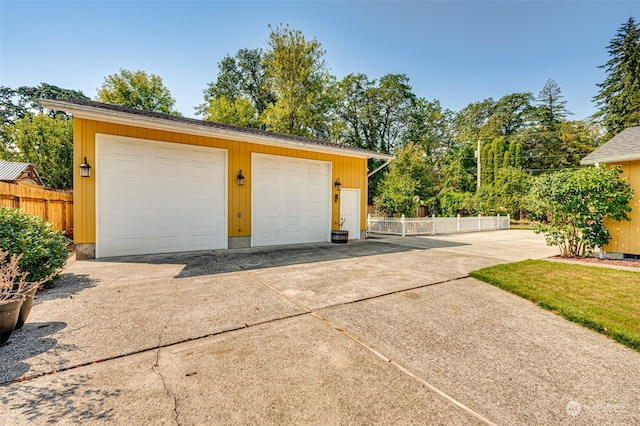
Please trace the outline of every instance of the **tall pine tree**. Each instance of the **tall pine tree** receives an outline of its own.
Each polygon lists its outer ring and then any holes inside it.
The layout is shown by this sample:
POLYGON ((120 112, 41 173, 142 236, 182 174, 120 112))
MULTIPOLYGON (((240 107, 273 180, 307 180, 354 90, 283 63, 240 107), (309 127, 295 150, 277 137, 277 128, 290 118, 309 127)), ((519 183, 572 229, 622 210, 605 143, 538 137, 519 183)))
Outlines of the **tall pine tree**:
POLYGON ((608 62, 600 67, 605 69, 607 75, 604 81, 597 85, 600 89, 598 94, 593 98, 599 108, 594 117, 600 118, 608 133, 607 137, 611 137, 628 127, 640 125, 640 28, 631 16, 628 21, 620 27, 617 34, 611 41, 608 47, 608 51, 610 58, 608 62))

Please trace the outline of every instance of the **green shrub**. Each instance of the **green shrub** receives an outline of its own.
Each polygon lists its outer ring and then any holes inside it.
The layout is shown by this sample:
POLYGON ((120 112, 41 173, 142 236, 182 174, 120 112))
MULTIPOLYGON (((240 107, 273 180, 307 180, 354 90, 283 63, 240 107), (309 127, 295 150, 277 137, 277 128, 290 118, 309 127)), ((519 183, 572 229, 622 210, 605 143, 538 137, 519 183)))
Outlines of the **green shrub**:
POLYGON ((587 167, 575 170, 558 172, 539 176, 535 181, 530 191, 530 195, 534 200, 534 210, 545 215, 546 223, 537 224, 533 232, 544 234, 548 246, 559 246, 561 256, 586 256, 597 246, 603 247, 612 239, 608 228, 604 226, 604 220, 608 219, 617 221, 630 220, 628 214, 631 210, 630 202, 633 197, 633 191, 625 178, 621 178, 622 170, 619 166, 607 167, 587 167))
POLYGON ((38 217, 31 216, 16 209, 5 207, 0 207, 0 250, 7 251, 9 255, 22 255, 19 264, 20 269, 29 273, 27 281, 39 281, 61 269, 65 264, 68 257, 67 245, 69 241, 59 232, 51 229, 50 224, 38 217))

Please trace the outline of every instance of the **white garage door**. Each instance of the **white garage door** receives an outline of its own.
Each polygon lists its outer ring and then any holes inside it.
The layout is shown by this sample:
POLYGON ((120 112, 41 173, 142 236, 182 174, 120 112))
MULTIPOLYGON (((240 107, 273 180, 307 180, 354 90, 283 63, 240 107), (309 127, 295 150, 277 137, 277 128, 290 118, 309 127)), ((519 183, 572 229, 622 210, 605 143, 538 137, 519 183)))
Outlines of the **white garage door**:
POLYGON ((97 189, 96 198, 97 214, 96 257, 187 251, 223 248, 227 248, 226 150, 97 134, 96 185, 97 189))
POLYGON ((252 246, 261 246, 298 243, 321 242, 330 240, 331 219, 331 164, 326 162, 257 154, 252 155, 252 246))

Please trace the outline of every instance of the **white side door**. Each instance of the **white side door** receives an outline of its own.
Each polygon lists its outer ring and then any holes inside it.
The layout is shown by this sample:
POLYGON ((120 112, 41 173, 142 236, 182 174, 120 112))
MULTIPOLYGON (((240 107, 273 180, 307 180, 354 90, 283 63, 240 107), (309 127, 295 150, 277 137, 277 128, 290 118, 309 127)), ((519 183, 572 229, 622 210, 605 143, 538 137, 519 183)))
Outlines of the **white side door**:
POLYGON ((341 229, 349 231, 349 239, 353 240, 360 239, 360 189, 347 189, 343 188, 340 192, 340 220, 344 222, 341 229))

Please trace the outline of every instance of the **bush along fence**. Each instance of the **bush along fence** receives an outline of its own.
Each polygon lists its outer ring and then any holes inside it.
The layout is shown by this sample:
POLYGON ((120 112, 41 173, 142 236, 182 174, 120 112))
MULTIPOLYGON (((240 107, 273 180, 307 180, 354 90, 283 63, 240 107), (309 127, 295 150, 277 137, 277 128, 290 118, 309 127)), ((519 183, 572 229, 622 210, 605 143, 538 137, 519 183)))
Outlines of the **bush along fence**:
POLYGON ((417 235, 432 235, 450 233, 472 232, 510 229, 510 215, 500 216, 483 216, 481 215, 469 217, 437 217, 435 216, 419 218, 406 218, 403 214, 401 218, 375 217, 368 215, 368 233, 386 234, 406 236, 417 235))
POLYGON ((0 206, 4 206, 18 209, 32 216, 37 216, 52 224, 52 229, 62 231, 72 232, 73 227, 73 194, 56 191, 47 190, 42 187, 26 184, 17 184, 0 182, 0 206))

